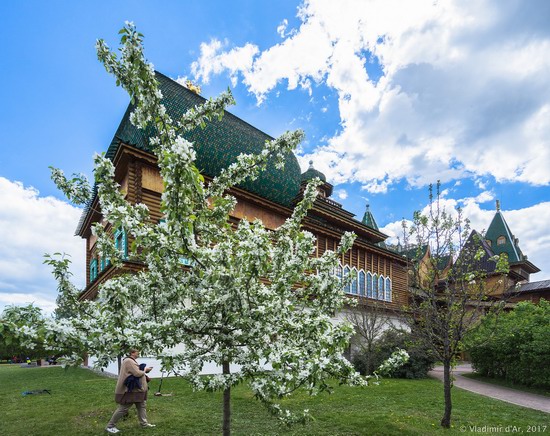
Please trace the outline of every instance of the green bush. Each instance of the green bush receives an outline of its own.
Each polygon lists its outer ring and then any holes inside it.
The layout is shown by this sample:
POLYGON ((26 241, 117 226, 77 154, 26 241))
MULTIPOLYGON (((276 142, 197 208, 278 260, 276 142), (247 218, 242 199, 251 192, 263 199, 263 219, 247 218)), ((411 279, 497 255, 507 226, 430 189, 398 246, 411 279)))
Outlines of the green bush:
POLYGON ((372 373, 368 368, 378 368, 398 348, 406 350, 409 355, 409 361, 398 369, 392 372, 390 376, 396 378, 405 378, 409 379, 426 378, 429 370, 433 368, 435 361, 427 347, 415 341, 413 333, 402 330, 396 330, 392 329, 384 332, 375 344, 374 352, 369 355, 365 353, 359 353, 355 355, 352 361, 357 371, 364 375, 372 373))
POLYGON ((550 302, 542 300, 537 305, 530 302, 521 302, 511 311, 498 316, 492 315, 485 317, 479 326, 473 330, 466 341, 466 345, 470 355, 473 368, 482 375, 490 377, 505 379, 513 383, 546 388, 550 388, 550 366, 548 365, 550 353, 550 302))

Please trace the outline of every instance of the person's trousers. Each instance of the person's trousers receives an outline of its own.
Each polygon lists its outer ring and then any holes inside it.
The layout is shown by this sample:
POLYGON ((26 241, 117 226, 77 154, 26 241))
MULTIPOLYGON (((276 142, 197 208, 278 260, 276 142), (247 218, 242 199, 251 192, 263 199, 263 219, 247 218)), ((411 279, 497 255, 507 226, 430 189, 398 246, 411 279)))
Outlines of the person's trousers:
POLYGON ((147 424, 146 405, 146 401, 142 402, 139 402, 123 404, 119 404, 118 407, 113 414, 107 426, 108 428, 115 427, 117 422, 124 416, 126 415, 131 406, 135 404, 137 410, 139 423, 143 426, 147 424))

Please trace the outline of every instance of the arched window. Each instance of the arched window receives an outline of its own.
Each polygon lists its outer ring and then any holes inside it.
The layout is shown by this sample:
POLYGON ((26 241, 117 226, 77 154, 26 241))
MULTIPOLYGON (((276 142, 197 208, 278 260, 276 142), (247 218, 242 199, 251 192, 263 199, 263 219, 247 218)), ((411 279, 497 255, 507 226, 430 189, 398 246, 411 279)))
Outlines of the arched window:
POLYGON ((374 274, 373 277, 372 284, 373 282, 373 287, 372 298, 377 299, 378 297, 378 278, 377 274, 374 274))
POLYGON ((383 276, 380 276, 379 279, 378 293, 378 297, 380 300, 384 300, 385 298, 385 280, 383 276))
POLYGON ((388 276, 388 278, 386 278, 386 284, 385 289, 386 297, 386 301, 392 301, 392 291, 391 280, 388 276))
POLYGON ((114 235, 115 247, 120 253, 123 259, 127 259, 128 255, 127 236, 125 231, 122 227, 118 229, 117 230, 114 235))
POLYGON ((364 271, 362 270, 360 270, 358 274, 359 291, 359 295, 364 296, 365 296, 365 290, 366 292, 365 284, 366 286, 365 280, 366 282, 366 276, 364 271))
POLYGON ((497 239, 497 245, 504 245, 506 242, 506 237, 504 236, 499 236, 497 239))
POLYGON ((93 258, 90 263, 89 268, 89 274, 90 282, 92 282, 97 278, 98 274, 98 263, 97 258, 93 258))
MULTIPOLYGON (((346 265, 343 270, 344 278, 345 279, 349 276, 350 272, 350 267, 347 265, 346 265)), ((348 282, 345 286, 344 291, 346 293, 351 293, 351 283, 348 282)))
POLYGON ((335 274, 340 280, 342 280, 343 274, 343 270, 341 265, 340 264, 336 267, 335 274))
POLYGON ((358 279, 357 270, 354 266, 351 270, 351 284, 350 282, 351 288, 351 293, 357 295, 358 293, 358 279))
POLYGON ((367 280, 366 284, 367 290, 367 296, 368 298, 372 298, 373 287, 372 284, 372 275, 369 271, 367 274, 367 280))

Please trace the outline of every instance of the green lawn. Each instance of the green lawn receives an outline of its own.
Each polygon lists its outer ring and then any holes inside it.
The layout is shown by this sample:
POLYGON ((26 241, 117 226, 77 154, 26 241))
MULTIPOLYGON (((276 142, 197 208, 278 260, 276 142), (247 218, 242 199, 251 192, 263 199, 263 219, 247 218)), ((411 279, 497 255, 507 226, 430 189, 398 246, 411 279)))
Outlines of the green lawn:
MULTIPOLYGON (((435 433, 462 434, 459 427, 466 426, 466 433, 470 433, 470 426, 517 426, 528 432, 528 426, 548 426, 545 433, 550 434, 550 415, 496 401, 454 388, 453 427, 449 432, 439 428, 439 421, 442 411, 442 384, 434 380, 398 380, 386 379, 380 385, 363 388, 337 387, 332 395, 324 394, 311 398, 304 394, 297 395, 285 402, 289 407, 310 409, 316 420, 308 425, 288 429, 273 419, 243 386, 233 390, 233 434, 238 435, 423 435, 435 433)), ((59 367, 21 368, 17 365, 0 365, 0 435, 100 435, 115 407, 113 396, 115 380, 103 377, 84 369, 63 370, 59 367), (21 396, 23 390, 50 389, 52 395, 21 396)), ((221 393, 194 393, 184 379, 165 379, 162 392, 174 392, 172 397, 150 397, 148 403, 149 420, 158 426, 153 429, 139 429, 134 409, 128 419, 120 422, 119 428, 126 434, 175 435, 213 435, 221 433, 221 393)), ((151 381, 151 393, 157 389, 159 381, 151 381)))

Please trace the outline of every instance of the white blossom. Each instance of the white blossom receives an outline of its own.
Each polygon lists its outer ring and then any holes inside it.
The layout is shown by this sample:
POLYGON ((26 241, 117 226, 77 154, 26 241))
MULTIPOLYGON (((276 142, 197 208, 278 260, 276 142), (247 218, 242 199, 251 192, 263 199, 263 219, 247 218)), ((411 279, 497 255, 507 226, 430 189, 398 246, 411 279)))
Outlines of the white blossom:
MULTIPOLYGON (((353 245, 354 234, 344 233, 337 251, 326 251, 320 258, 312 257, 316 242, 315 235, 302 230, 302 222, 315 200, 320 180, 310 182, 291 216, 277 229, 270 231, 259 221, 240 221, 233 229, 228 222, 237 200, 227 193, 228 189, 246 180, 254 180, 272 159, 279 168, 304 135, 301 131, 289 132, 267 143, 259 154, 242 154, 207 185, 194 164, 196 153, 193 144, 181 136, 184 132, 201 127, 214 117, 223 117, 224 108, 234 101, 229 91, 190 110, 179 120, 172 120, 161 103, 162 96, 152 68, 143 57, 142 40, 133 23, 127 23, 122 32, 123 43, 119 58, 100 39, 96 45, 98 57, 106 68, 129 93, 134 106, 130 121, 140 128, 152 125, 157 133, 149 142, 156 156, 164 185, 161 208, 165 221, 162 225, 153 224, 145 204, 129 204, 114 179, 115 170, 112 162, 104 156, 95 156, 95 180, 100 209, 106 222, 94 225, 99 253, 117 266, 122 265, 121 253, 114 248, 112 229, 123 229, 134 242, 128 251, 128 258, 147 267, 139 273, 118 275, 102 283, 95 301, 78 301, 78 294, 68 283, 68 266, 51 258, 51 264, 63 280, 58 280, 75 315, 62 324, 46 323, 46 337, 99 356, 98 364, 104 364, 133 346, 159 358, 164 369, 187 376, 195 389, 222 390, 246 381, 255 395, 275 416, 288 423, 309 420, 309 410, 297 414, 283 409, 272 401, 290 395, 302 385, 312 394, 329 390, 329 377, 355 386, 367 383, 342 355, 354 330, 347 323, 333 324, 330 317, 346 302, 341 282, 334 274, 340 256, 353 245), (239 371, 206 377, 198 376, 209 361, 220 365, 239 364, 239 371), (177 353, 166 351, 182 343, 185 350, 177 353)), ((67 361, 78 361, 73 353, 67 361)))

